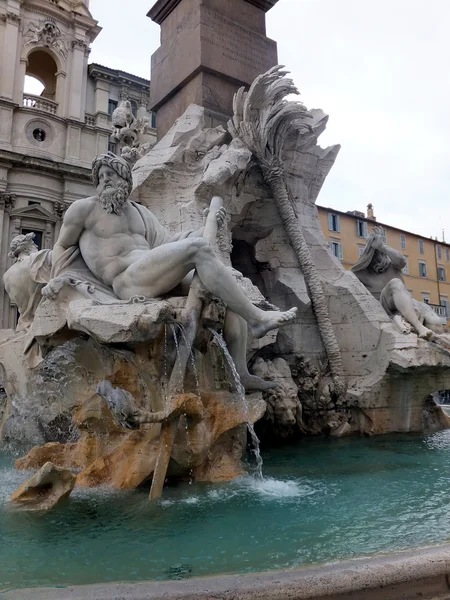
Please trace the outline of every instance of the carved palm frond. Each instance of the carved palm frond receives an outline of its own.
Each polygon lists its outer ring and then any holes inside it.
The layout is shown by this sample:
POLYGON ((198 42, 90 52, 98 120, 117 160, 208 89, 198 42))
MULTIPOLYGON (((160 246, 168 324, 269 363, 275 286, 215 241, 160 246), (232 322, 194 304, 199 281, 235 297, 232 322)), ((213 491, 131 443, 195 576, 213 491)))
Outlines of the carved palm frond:
POLYGON ((303 103, 286 100, 289 94, 300 94, 292 80, 285 77, 288 73, 283 66, 277 66, 256 78, 247 93, 243 87, 235 94, 233 105, 234 115, 227 125, 232 137, 239 137, 258 158, 268 161, 275 157, 281 161, 285 141, 294 131, 302 137, 309 138, 314 135, 312 129, 307 122, 312 118, 303 103))

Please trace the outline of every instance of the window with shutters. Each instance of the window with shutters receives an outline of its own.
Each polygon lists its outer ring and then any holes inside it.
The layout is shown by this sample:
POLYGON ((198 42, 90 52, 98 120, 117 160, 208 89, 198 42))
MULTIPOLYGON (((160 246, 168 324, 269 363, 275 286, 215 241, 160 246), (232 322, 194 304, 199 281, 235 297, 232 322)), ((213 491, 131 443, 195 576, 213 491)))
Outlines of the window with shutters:
POLYGON ((357 234, 359 237, 366 238, 368 237, 368 232, 367 221, 357 220, 357 234))
POLYGON ((328 222, 329 230, 331 231, 340 232, 340 219, 339 215, 332 213, 328 213, 328 222))
POLYGON ((401 248, 402 250, 406 250, 406 236, 403 234, 401 234, 400 237, 400 242, 401 248))
POLYGON ((334 256, 338 257, 342 262, 343 258, 343 248, 341 243, 335 242, 330 242, 330 248, 334 256))
POLYGON ((405 274, 409 274, 409 270, 408 259, 405 255, 404 257, 406 262, 404 268, 402 269, 402 273, 405 274))
POLYGON ((419 276, 423 278, 426 278, 427 276, 427 266, 425 262, 423 261, 419 261, 419 276))

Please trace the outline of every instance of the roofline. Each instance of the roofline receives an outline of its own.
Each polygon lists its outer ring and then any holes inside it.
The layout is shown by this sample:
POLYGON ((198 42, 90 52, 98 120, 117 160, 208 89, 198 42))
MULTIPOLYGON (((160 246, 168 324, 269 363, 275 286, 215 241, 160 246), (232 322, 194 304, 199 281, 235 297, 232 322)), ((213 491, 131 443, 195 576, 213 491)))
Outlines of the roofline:
POLYGON ((336 209, 331 207, 327 207, 320 205, 316 205, 318 209, 320 208, 330 212, 332 212, 359 220, 363 220, 369 223, 376 225, 380 225, 387 228, 411 235, 424 240, 428 240, 434 242, 435 244, 442 245, 450 247, 450 242, 446 242, 434 239, 433 237, 429 237, 425 236, 406 230, 401 229, 397 227, 378 221, 378 219, 373 219, 363 216, 356 215, 351 212, 347 212, 336 209))
POLYGON ((93 77, 103 77, 112 80, 124 80, 129 82, 150 89, 150 80, 116 69, 111 68, 97 63, 90 63, 88 69, 89 67, 89 75, 93 77))

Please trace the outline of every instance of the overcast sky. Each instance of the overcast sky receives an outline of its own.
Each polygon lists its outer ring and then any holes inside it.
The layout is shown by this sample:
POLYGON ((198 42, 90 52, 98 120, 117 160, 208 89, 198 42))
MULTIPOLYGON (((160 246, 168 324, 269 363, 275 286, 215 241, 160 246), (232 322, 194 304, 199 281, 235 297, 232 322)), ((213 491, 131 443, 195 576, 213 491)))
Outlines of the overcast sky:
MULTIPOLYGON (((442 228, 450 240, 450 0, 280 0, 267 16, 268 36, 278 41, 279 63, 287 65, 307 107, 321 108, 330 115, 328 127, 320 140, 322 146, 340 142, 342 149, 317 202, 343 211, 354 210, 365 211, 368 203, 373 203, 378 220, 422 235, 442 238, 442 228)), ((131 0, 127 2, 114 2, 113 10, 111 0, 90 0, 91 12, 104 29, 93 44, 90 60, 150 79, 150 57, 159 45, 159 27, 145 16, 155 0, 131 0)))

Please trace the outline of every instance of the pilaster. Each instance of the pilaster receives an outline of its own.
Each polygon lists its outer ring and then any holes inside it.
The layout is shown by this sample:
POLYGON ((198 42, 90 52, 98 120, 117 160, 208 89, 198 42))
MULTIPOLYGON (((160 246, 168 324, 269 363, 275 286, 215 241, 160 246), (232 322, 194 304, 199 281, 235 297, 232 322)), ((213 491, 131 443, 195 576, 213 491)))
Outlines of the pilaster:
POLYGON ((16 74, 18 63, 19 28, 21 20, 20 4, 18 0, 11 0, 6 11, 0 14, 1 30, 1 46, 2 50, 0 80, 0 96, 10 100, 14 100, 14 93, 16 74))

